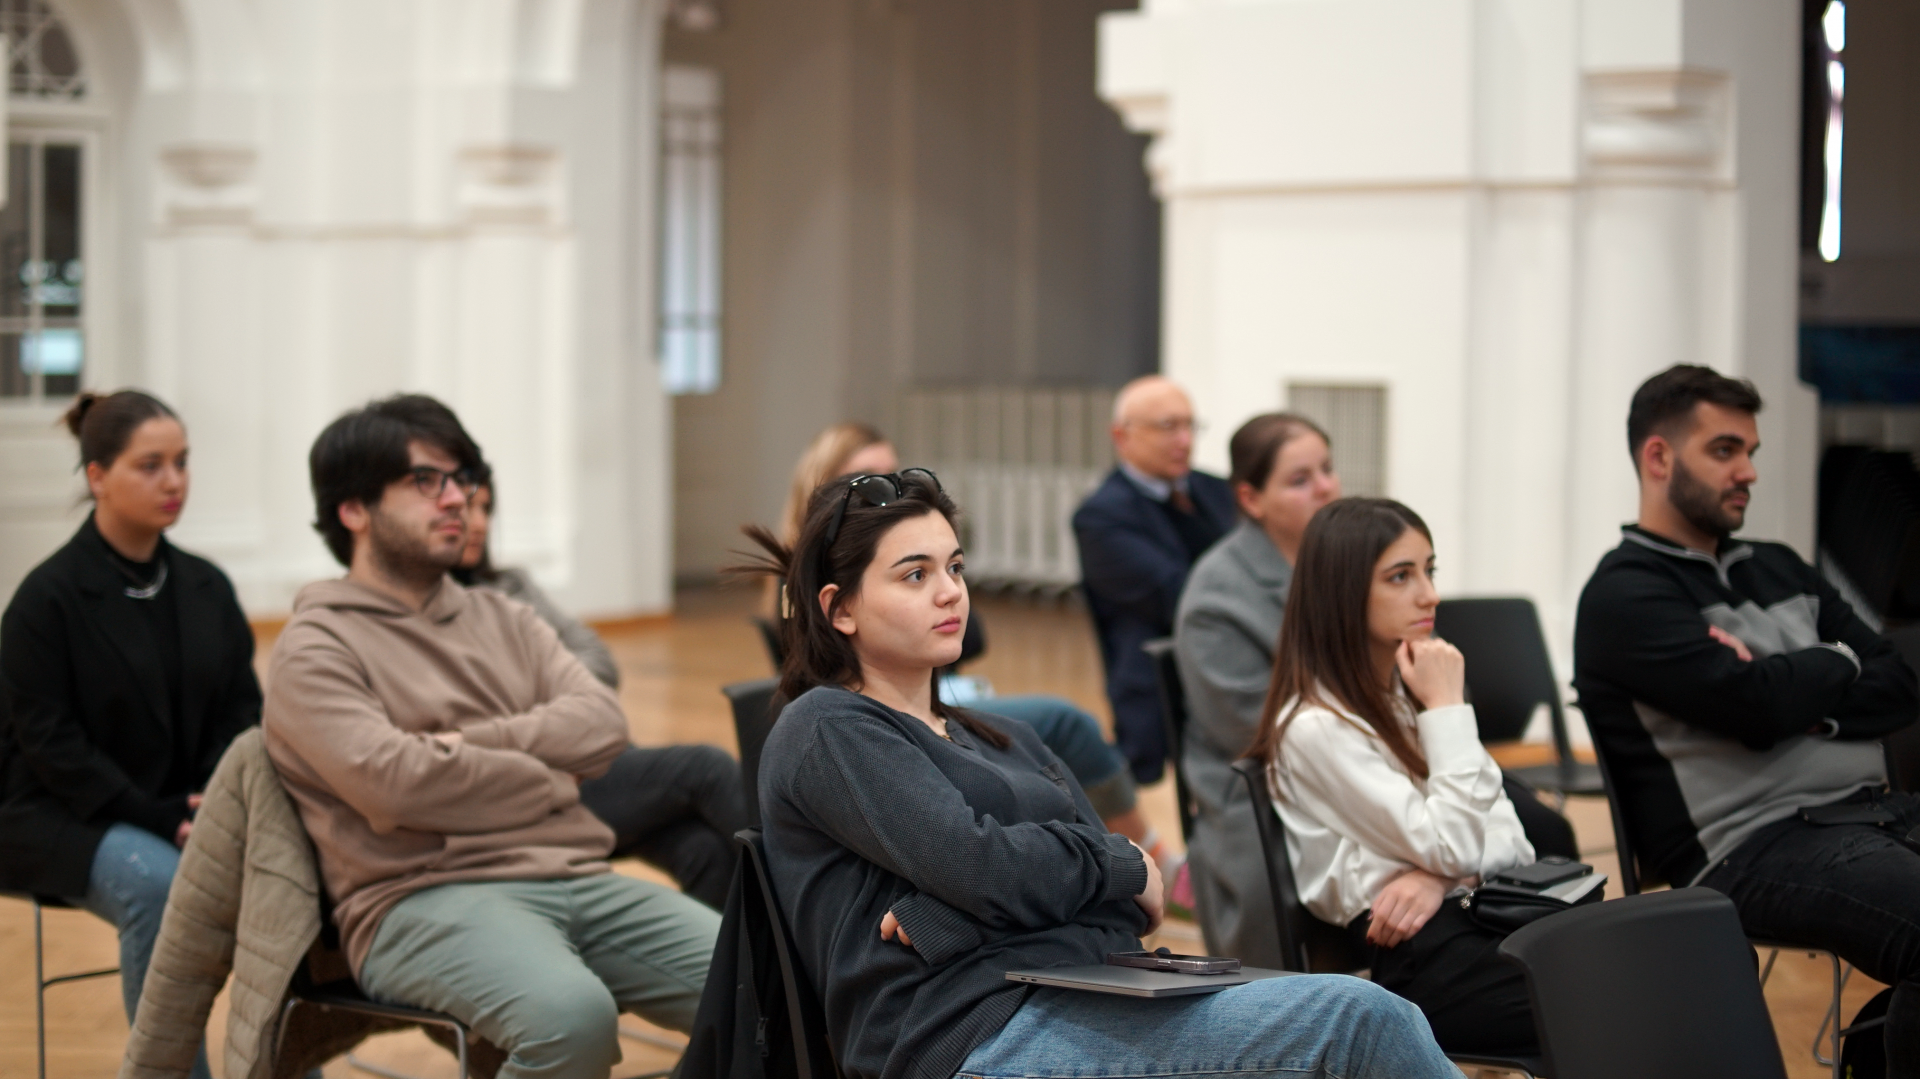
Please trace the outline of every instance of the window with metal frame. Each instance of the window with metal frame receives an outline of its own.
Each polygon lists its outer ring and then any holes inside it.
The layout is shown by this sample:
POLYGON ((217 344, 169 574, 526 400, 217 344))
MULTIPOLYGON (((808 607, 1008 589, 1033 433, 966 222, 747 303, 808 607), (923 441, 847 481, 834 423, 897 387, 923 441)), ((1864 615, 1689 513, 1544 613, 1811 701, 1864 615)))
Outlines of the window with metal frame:
POLYGON ((38 400, 71 396, 79 391, 86 356, 86 341, 82 321, 85 284, 83 245, 84 147, 69 138, 17 131, 7 147, 8 200, 0 212, 0 398, 38 400))
POLYGON ((669 394, 704 394, 718 391, 721 379, 721 98, 719 73, 711 69, 671 64, 663 71, 658 354, 664 386, 669 394))
POLYGON ((88 90, 86 74, 72 39, 58 16, 44 0, 0 0, 0 33, 6 37, 9 66, 9 87, 12 95, 39 99, 72 100, 83 98, 88 90))

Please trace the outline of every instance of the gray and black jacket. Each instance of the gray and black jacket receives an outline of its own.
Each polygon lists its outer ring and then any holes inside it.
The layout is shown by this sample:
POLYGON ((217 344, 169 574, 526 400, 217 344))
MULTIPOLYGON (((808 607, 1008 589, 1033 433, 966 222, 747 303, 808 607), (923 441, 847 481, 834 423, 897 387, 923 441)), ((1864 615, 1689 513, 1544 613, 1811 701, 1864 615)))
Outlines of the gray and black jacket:
POLYGON ((1914 721, 1920 702, 1914 675, 1891 646, 1864 624, 1821 576, 1785 544, 1727 540, 1716 559, 1629 524, 1618 547, 1603 558, 1580 597, 1575 636, 1575 687, 1598 749, 1609 767, 1638 861, 1651 878, 1688 884, 1765 824, 1886 781, 1884 755, 1876 739, 1914 721), (1754 658, 1748 663, 1708 635, 1715 625, 1744 641, 1754 658))

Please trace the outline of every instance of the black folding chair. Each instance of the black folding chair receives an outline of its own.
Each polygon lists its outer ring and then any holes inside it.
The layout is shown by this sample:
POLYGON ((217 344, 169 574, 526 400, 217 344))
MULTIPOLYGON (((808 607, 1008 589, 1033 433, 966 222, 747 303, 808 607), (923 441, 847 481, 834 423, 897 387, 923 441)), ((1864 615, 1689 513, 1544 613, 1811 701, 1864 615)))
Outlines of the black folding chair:
POLYGON ((734 839, 742 845, 752 867, 754 880, 766 910, 784 989, 787 1025, 790 1031, 797 1079, 839 1079, 840 1075, 825 1034, 824 1010, 793 948, 789 929, 774 890, 771 876, 766 867, 764 840, 760 829, 750 828, 737 832, 734 839))
POLYGON ((780 638, 778 623, 774 620, 761 616, 751 616, 750 620, 754 625, 767 651, 774 671, 779 672, 784 663, 784 648, 780 638))
POLYGON ((1183 768, 1184 732, 1188 719, 1184 690, 1175 655, 1174 639, 1162 637, 1146 642, 1140 647, 1151 657, 1156 674, 1164 736, 1175 782, 1178 814, 1184 843, 1191 843, 1193 832, 1194 804, 1183 768))
MULTIPOLYGON (((283 1043, 295 1011, 303 1006, 376 1017, 402 1024, 441 1028, 449 1031, 458 1063, 457 1079, 468 1079, 471 1031, 463 1022, 447 1014, 408 1006, 387 1004, 369 999, 350 978, 323 985, 313 985, 306 965, 302 964, 282 1008, 279 1039, 283 1043)), ((390 1079, 414 1079, 409 1075, 362 1060, 349 1052, 346 1059, 354 1068, 390 1079)), ((275 1051, 277 1057, 282 1047, 277 1043, 275 1051)))
POLYGON ((1525 971, 1548 1074, 1558 1079, 1785 1079, 1785 1067, 1737 913, 1729 899, 1707 888, 1687 888, 1575 908, 1538 920, 1504 939, 1499 951, 1525 971))
POLYGON ((0 897, 23 900, 30 903, 33 909, 36 1001, 36 1036, 38 1071, 39 1079, 46 1079, 46 1041, 45 990, 55 985, 118 975, 119 968, 105 968, 46 977, 44 966, 44 935, 42 913, 43 909, 76 909, 69 902, 57 897, 9 891, 0 893, 0 897))
POLYGON ((721 692, 730 700, 740 758, 740 768, 749 822, 756 828, 760 823, 757 783, 758 764, 763 746, 780 709, 776 704, 778 678, 765 678, 722 686, 721 692))
POLYGON ((1433 633, 1458 647, 1466 659, 1466 681, 1483 743, 1513 742, 1523 736, 1536 708, 1543 703, 1549 708, 1556 763, 1508 770, 1508 774, 1539 790, 1567 794, 1598 795, 1604 788, 1596 767, 1577 761, 1573 754, 1562 702, 1535 607, 1529 598, 1456 598, 1439 603, 1433 633))
MULTIPOLYGON (((1842 1079, 1840 1055, 1842 1039, 1885 1024, 1884 1016, 1845 1027, 1842 1012, 1844 990, 1854 968, 1830 950, 1799 944, 1760 938, 1747 938, 1753 949, 1767 952, 1766 961, 1758 976, 1759 985, 1764 989, 1781 951, 1799 951, 1814 957, 1826 957, 1831 969, 1831 989, 1829 1005, 1814 1036, 1811 1052, 1816 1063, 1831 1069, 1834 1079, 1842 1079), (1828 1042, 1828 1053, 1822 1053, 1822 1041, 1828 1042)), ((1663 882, 1650 880, 1645 868, 1638 865, 1629 834, 1622 801, 1617 795, 1606 753, 1600 751, 1598 758, 1615 835, 1615 849, 1620 865, 1620 879, 1625 896, 1640 895, 1644 886, 1663 882)))
MULTIPOLYGON (((1888 773, 1891 789, 1906 792, 1920 792, 1920 721, 1884 737, 1882 741, 1887 760, 1888 773)), ((1920 625, 1912 625, 1888 632, 1884 635, 1911 668, 1920 673, 1920 625)))
MULTIPOLYGON (((1265 862, 1282 955, 1290 968, 1310 973, 1356 973, 1369 966, 1369 959, 1354 943, 1347 930, 1319 920, 1301 903, 1288 854, 1285 825, 1273 807, 1263 762, 1243 758, 1231 765, 1247 784, 1265 862)), ((1449 1052, 1449 1060, 1467 1067, 1497 1069, 1533 1076, 1541 1074, 1541 1063, 1538 1059, 1449 1052)))

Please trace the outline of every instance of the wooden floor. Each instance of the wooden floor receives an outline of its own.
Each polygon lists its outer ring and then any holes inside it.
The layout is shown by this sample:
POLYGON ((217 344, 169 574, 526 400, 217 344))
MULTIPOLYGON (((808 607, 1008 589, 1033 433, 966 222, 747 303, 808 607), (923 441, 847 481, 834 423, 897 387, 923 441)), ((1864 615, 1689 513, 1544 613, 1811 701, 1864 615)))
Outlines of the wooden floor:
MULTIPOLYGON (((683 593, 674 618, 607 627, 606 635, 623 671, 621 695, 636 743, 706 742, 734 751, 730 714, 718 686, 771 673, 764 652, 746 617, 753 604, 752 593, 698 591, 683 593)), ((990 632, 988 654, 968 671, 990 679, 1001 694, 1046 692, 1069 697, 1108 722, 1095 647, 1083 614, 1067 606, 983 597, 977 601, 990 632)), ((48 1015, 49 1077, 109 1077, 117 1070, 126 1030, 115 979, 50 989, 48 1015)), ((33 929, 27 904, 0 901, 0 1079, 34 1075, 33 929)), ((1766 992, 1791 1077, 1809 1079, 1829 1073, 1813 1063, 1808 1049, 1827 1002, 1828 974, 1820 961, 1796 954, 1781 957, 1766 992)), ((114 934, 105 924, 84 913, 54 912, 47 916, 48 973, 112 965, 116 960, 114 934)), ((361 1046, 360 1059, 427 1079, 448 1079, 455 1073, 452 1059, 416 1032, 378 1037, 361 1046)), ((1611 826, 1604 799, 1577 798, 1566 807, 1588 860, 1616 877, 1611 826)), ((1142 791, 1142 806, 1161 834, 1179 842, 1170 781, 1142 791)), ((669 1068, 678 1054, 629 1040, 616 1078, 669 1068)), ((1156 941, 1184 951, 1201 951, 1197 928, 1175 920, 1156 941)), ((224 996, 210 1023, 213 1072, 223 1076, 224 996)), ((1847 1016, 1882 987, 1856 975, 1846 992, 1847 1016)), ((366 1078, 342 1059, 326 1066, 327 1079, 366 1078)), ((1498 753, 1508 764, 1531 763, 1532 746, 1498 753)), ((622 862, 620 871, 662 880, 644 866, 622 862)), ((629 1029, 663 1034, 628 1016, 629 1029)), ((264 629, 262 659, 272 633, 264 629)))

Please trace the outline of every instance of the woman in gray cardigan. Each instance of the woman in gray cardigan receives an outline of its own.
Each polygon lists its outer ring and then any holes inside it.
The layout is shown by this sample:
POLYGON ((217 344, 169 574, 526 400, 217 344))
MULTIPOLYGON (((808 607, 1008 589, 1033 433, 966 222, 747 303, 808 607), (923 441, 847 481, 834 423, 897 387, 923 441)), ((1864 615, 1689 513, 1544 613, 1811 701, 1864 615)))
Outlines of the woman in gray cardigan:
POLYGON ((1244 783, 1229 767, 1252 743, 1271 676, 1273 657, 1300 540, 1313 513, 1342 494, 1325 433, 1308 419, 1287 413, 1268 413, 1251 418, 1235 432, 1230 443, 1231 479, 1243 520, 1195 563, 1177 610, 1175 626, 1176 655, 1190 713, 1181 761, 1196 808, 1188 865, 1199 920, 1210 954, 1236 956, 1253 965, 1283 968, 1262 849, 1244 783))

